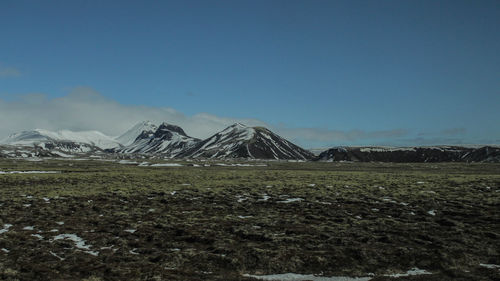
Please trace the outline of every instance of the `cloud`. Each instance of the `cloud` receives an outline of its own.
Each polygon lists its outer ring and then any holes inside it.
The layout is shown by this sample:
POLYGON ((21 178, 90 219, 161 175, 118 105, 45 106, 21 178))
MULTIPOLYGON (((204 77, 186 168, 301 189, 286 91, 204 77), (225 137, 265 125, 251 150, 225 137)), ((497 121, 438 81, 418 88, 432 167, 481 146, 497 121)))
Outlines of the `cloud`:
POLYGON ((0 78, 13 77, 17 77, 21 76, 21 71, 16 68, 12 67, 5 66, 1 64, 0 65, 0 78))
POLYGON ((428 136, 446 136, 450 137, 453 136, 464 135, 465 134, 467 130, 464 128, 450 128, 439 131, 429 132, 421 132, 417 135, 421 137, 428 136))
POLYGON ((440 134, 448 136, 451 136, 462 135, 466 133, 466 129, 464 128, 453 128, 449 129, 443 130, 440 132, 440 134))
POLYGON ((404 137, 409 133, 403 129, 380 131, 368 131, 356 130, 346 131, 310 128, 289 128, 282 125, 274 126, 261 120, 249 118, 235 118, 218 116, 208 113, 200 113, 190 116, 169 107, 158 107, 139 105, 124 105, 105 97, 91 88, 85 87, 77 87, 65 96, 57 98, 49 98, 43 94, 30 94, 19 96, 17 100, 11 101, 0 100, 0 119, 3 123, 0 127, 0 140, 18 131, 40 128, 51 130, 57 130, 66 129, 75 131, 90 130, 97 130, 109 135, 115 136, 120 135, 140 121, 149 120, 156 123, 165 122, 181 126, 191 137, 206 138, 234 123, 238 122, 251 126, 264 126, 304 147, 311 147, 319 144, 328 145, 341 142, 348 143, 363 140, 369 142, 375 139, 390 139, 404 137))
POLYGON ((425 138, 423 137, 417 137, 415 138, 405 139, 401 140, 402 144, 406 146, 418 146, 439 145, 461 145, 465 144, 463 140, 463 139, 458 138, 438 137, 425 138))
POLYGON ((254 119, 242 119, 221 117, 206 113, 200 113, 192 116, 188 116, 172 108, 166 107, 156 107, 136 105, 124 105, 103 96, 91 88, 85 87, 79 87, 74 89, 66 96, 58 98, 50 98, 42 94, 33 94, 23 95, 14 101, 0 100, 0 119, 2 123, 0 130, 0 138, 3 138, 15 132, 39 128, 51 130, 58 130, 65 129, 77 131, 84 130, 97 130, 110 135, 119 135, 141 121, 148 120, 157 123, 165 121, 183 127, 186 132, 194 137, 205 138, 218 131, 236 122, 240 122, 252 126, 267 126, 264 122, 254 119))
POLYGON ((284 137, 295 138, 299 137, 304 140, 324 142, 345 142, 371 139, 388 138, 399 138, 408 134, 407 130, 403 129, 386 130, 378 131, 368 131, 356 130, 346 131, 322 129, 310 128, 277 128, 277 131, 281 132, 284 137))

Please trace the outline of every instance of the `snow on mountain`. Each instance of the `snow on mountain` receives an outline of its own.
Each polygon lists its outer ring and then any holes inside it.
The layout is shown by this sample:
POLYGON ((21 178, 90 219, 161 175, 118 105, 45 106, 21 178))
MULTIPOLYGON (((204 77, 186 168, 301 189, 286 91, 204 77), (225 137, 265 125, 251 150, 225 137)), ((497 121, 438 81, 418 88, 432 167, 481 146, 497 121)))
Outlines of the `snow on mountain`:
POLYGON ((109 149, 122 146, 113 138, 97 131, 85 131, 75 132, 67 130, 56 131, 56 132, 40 129, 36 129, 31 131, 25 131, 13 134, 2 141, 3 144, 31 146, 36 145, 40 145, 44 143, 57 142, 69 142, 80 143, 95 146, 101 149, 109 149))
POLYGON ((144 121, 137 124, 123 134, 115 138, 115 140, 125 146, 129 146, 130 145, 144 132, 151 133, 151 134, 155 132, 158 128, 158 126, 149 121, 144 121))
POLYGON ((303 160, 312 158, 314 154, 297 146, 267 129, 262 127, 248 127, 240 123, 236 123, 209 138, 202 141, 178 155, 178 157, 191 158, 243 158, 266 159, 298 159, 303 160))
POLYGON ((427 147, 336 147, 327 150, 318 155, 317 160, 330 162, 337 161, 381 162, 473 162, 500 162, 500 148, 492 146, 476 147, 442 146, 431 146, 427 147))
POLYGON ((141 134, 137 136, 133 142, 125 147, 117 150, 120 153, 131 153, 154 154, 162 154, 168 157, 174 157, 188 148, 200 141, 200 140, 186 135, 182 128, 163 122, 155 131, 151 130, 152 126, 146 126, 149 130, 143 130, 141 134))

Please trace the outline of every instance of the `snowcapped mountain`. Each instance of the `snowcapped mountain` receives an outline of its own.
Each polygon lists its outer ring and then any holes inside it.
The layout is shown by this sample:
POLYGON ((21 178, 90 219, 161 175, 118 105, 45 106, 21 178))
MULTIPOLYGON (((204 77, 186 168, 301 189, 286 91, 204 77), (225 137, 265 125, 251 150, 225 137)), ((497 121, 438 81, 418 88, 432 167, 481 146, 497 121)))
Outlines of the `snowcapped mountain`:
POLYGON ((75 132, 67 130, 63 130, 55 132, 41 129, 36 129, 31 131, 25 131, 11 135, 2 141, 2 144, 28 146, 37 146, 44 147, 48 144, 52 144, 52 146, 58 146, 58 144, 65 144, 67 147, 69 142, 75 144, 69 146, 82 145, 86 147, 85 150, 90 149, 90 147, 94 146, 100 149, 110 149, 122 146, 115 139, 97 131, 87 131, 75 132))
POLYGON ((198 143, 176 156, 186 158, 243 158, 266 159, 299 159, 304 160, 314 158, 312 153, 297 146, 267 129, 262 127, 248 127, 240 123, 236 123, 209 138, 198 143))
POLYGON ((115 138, 115 140, 125 146, 131 145, 143 132, 152 133, 154 133, 158 128, 158 126, 149 121, 144 121, 137 124, 123 134, 115 138))
MULTIPOLYGON (((142 132, 134 139, 134 141, 125 147, 116 150, 117 152, 122 153, 158 154, 161 154, 168 157, 174 157, 188 148, 199 142, 200 140, 186 135, 183 129, 177 126, 169 124, 165 122, 158 127, 157 127, 150 123, 144 122, 137 125, 129 131, 133 132, 132 136, 137 133, 143 128, 142 132)), ((124 134, 127 135, 128 132, 124 134)))

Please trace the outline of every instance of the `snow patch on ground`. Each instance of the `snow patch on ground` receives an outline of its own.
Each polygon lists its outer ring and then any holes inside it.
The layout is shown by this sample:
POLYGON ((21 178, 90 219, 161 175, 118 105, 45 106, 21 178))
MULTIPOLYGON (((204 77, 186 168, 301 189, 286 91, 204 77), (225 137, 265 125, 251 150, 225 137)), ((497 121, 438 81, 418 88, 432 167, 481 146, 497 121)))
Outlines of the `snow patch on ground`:
MULTIPOLYGON (((262 280, 290 281, 302 281, 306 280, 315 281, 368 281, 372 279, 375 275, 372 273, 367 274, 369 277, 358 277, 336 276, 328 277, 319 275, 307 274, 309 275, 290 273, 286 273, 282 274, 262 275, 256 275, 244 274, 243 277, 250 277, 262 280)), ((422 275, 433 274, 425 270, 420 269, 416 268, 412 268, 405 273, 388 274, 382 276, 391 277, 404 277, 418 275, 422 275)))
POLYGON ((302 198, 289 198, 287 199, 286 199, 282 201, 277 201, 277 203, 288 203, 299 202, 305 200, 302 198))
POLYGON ((35 237, 41 240, 43 240, 44 237, 42 235, 36 234, 31 234, 31 236, 35 237))
POLYGON ((318 276, 310 274, 308 275, 299 274, 291 273, 283 273, 285 274, 262 275, 256 275, 244 274, 243 277, 250 277, 262 280, 267 280, 290 281, 301 281, 305 280, 318 281, 367 281, 373 279, 370 277, 335 277, 337 276, 330 277, 318 276))
POLYGON ((86 244, 85 240, 75 234, 59 234, 61 235, 54 236, 51 242, 58 240, 66 240, 66 239, 74 242, 75 243, 75 247, 84 251, 85 252, 94 256, 96 256, 100 253, 96 251, 91 251, 90 248, 91 246, 86 244))
POLYGON ((179 167, 183 165, 176 163, 159 163, 157 164, 152 164, 149 166, 154 167, 179 167))
POLYGON ((129 160, 121 160, 117 162, 120 164, 139 164, 138 162, 129 160))
POLYGON ((432 273, 425 270, 420 269, 416 268, 412 268, 405 273, 391 274, 386 275, 384 276, 395 277, 404 277, 416 275, 423 275, 432 274, 432 273))
POLYGON ((0 171, 0 174, 47 174, 60 173, 59 171, 0 171))
POLYGON ((10 227, 14 226, 11 224, 4 224, 3 228, 1 229, 0 230, 0 234, 2 234, 8 231, 10 227))
POLYGON ((498 269, 500 272, 500 265, 492 264, 480 264, 480 266, 491 269, 498 269))

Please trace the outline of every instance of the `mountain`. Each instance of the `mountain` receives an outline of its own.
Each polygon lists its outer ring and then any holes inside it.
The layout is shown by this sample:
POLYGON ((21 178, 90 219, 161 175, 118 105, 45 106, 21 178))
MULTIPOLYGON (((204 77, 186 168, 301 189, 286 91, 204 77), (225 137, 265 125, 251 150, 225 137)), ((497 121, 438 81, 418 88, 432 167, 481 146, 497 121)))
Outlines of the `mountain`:
POLYGON ((24 146, 34 146, 45 147, 47 144, 53 148, 57 148, 59 146, 63 146, 62 150, 75 149, 80 146, 85 147, 85 151, 91 148, 106 149, 118 148, 122 145, 114 139, 97 131, 87 131, 75 132, 67 130, 63 130, 55 132, 41 129, 36 129, 29 131, 25 131, 11 135, 2 141, 2 144, 24 146))
POLYGON ((321 161, 347 161, 370 162, 500 162, 500 148, 491 146, 479 147, 440 146, 433 147, 398 147, 394 148, 388 147, 340 147, 332 148, 322 153, 315 159, 321 161))
POLYGON ((242 158, 265 159, 296 159, 305 160, 313 158, 313 154, 310 152, 297 146, 267 129, 262 127, 248 127, 240 123, 236 123, 228 127, 222 131, 196 144, 176 156, 182 158, 242 158))
POLYGON ((128 146, 132 144, 137 138, 145 132, 148 133, 154 133, 158 128, 158 126, 149 121, 144 121, 137 124, 123 134, 115 138, 115 140, 124 146, 128 146))
POLYGON ((150 124, 142 123, 142 126, 137 125, 129 131, 136 133, 141 129, 144 129, 135 139, 132 143, 122 148, 116 150, 116 152, 121 153, 157 154, 161 154, 168 157, 174 157, 200 141, 201 140, 188 136, 183 129, 178 126, 172 125, 165 122, 156 128, 150 124))

